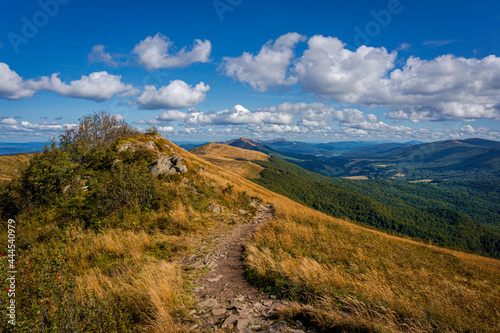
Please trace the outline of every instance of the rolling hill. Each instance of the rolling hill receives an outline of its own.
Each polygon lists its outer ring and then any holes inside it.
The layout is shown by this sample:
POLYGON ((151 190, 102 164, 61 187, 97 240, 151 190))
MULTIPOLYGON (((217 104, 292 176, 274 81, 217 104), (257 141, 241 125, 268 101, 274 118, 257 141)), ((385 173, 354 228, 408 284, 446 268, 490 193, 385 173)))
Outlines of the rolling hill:
MULTIPOLYGON (((458 180, 469 179, 492 179, 500 177, 500 142, 479 139, 453 140, 417 144, 407 143, 386 143, 354 146, 334 157, 313 156, 315 151, 312 147, 309 154, 278 150, 269 146, 264 143, 244 138, 230 141, 226 144, 236 147, 263 152, 263 153, 279 157, 310 171, 333 177, 364 177, 372 179, 382 179, 399 178, 411 181, 454 179, 458 180)), ((277 145, 289 150, 293 143, 277 141, 277 145)))
POLYGON ((211 143, 195 148, 191 150, 191 153, 202 157, 206 160, 217 165, 222 166, 228 170, 247 178, 251 179, 260 177, 260 173, 264 168, 254 163, 247 160, 248 159, 254 161, 258 160, 263 161, 267 160, 270 156, 260 152, 239 149, 235 147, 223 144, 211 143))

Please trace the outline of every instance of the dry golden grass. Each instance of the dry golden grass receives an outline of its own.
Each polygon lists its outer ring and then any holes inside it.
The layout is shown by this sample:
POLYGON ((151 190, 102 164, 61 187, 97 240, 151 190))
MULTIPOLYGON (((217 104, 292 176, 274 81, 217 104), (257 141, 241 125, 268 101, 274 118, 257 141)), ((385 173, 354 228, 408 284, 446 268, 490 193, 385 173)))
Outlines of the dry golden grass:
POLYGON ((34 155, 33 153, 23 153, 25 154, 20 154, 5 156, 0 156, 0 180, 7 181, 11 179, 13 175, 17 173, 16 170, 18 170, 30 160, 34 155))
POLYGON ((251 150, 243 149, 231 146, 224 144, 210 143, 191 150, 191 153, 201 156, 216 157, 220 158, 225 157, 231 159, 237 159, 258 160, 267 161, 270 156, 261 152, 251 150))
POLYGON ((183 281, 178 264, 156 259, 147 252, 157 244, 183 241, 178 238, 161 234, 150 235, 143 232, 126 231, 113 229, 99 234, 91 232, 75 232, 73 246, 67 250, 68 263, 78 271, 76 280, 78 295, 83 295, 90 292, 107 301, 119 302, 132 313, 142 313, 147 315, 147 324, 143 326, 143 331, 158 332, 169 332, 180 331, 175 324, 172 314, 185 307, 182 300, 183 291, 182 287, 183 281))
POLYGON ((457 331, 466 330, 495 332, 499 330, 500 278, 496 273, 500 263, 496 260, 487 260, 491 266, 485 267, 482 259, 479 266, 477 259, 464 254, 457 256, 441 249, 384 235, 361 228, 348 226, 341 222, 324 219, 311 220, 307 217, 276 220, 262 228, 248 249, 247 263, 258 279, 267 279, 289 290, 290 294, 301 299, 312 297, 317 316, 323 321, 322 325, 354 329, 353 323, 385 331, 457 331))
POLYGON ((366 176, 347 176, 345 177, 340 177, 343 178, 353 180, 366 180, 370 179, 366 176))
POLYGON ((260 173, 264 168, 252 162, 249 160, 258 160, 267 161, 270 156, 261 152, 244 149, 230 146, 225 144, 210 143, 196 148, 191 151, 192 153, 202 157, 206 160, 215 165, 217 165, 227 170, 249 179, 253 179, 260 178, 260 173), (242 158, 250 161, 241 160, 242 158))

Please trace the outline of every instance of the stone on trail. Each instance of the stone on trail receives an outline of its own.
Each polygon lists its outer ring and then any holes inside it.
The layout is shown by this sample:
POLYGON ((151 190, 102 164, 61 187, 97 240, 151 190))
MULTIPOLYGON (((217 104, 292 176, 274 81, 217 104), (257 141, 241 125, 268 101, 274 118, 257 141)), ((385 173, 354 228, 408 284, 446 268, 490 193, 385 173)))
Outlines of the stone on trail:
POLYGON ((287 326, 285 322, 284 321, 280 321, 280 322, 275 323, 263 331, 261 332, 270 333, 282 333, 286 331, 287 330, 287 326))
POLYGON ((207 300, 197 303, 197 306, 200 307, 208 307, 212 308, 217 306, 219 305, 216 299, 207 299, 207 300))
POLYGON ((207 279, 207 281, 212 283, 215 282, 219 281, 223 276, 224 275, 219 275, 218 277, 207 279))
POLYGON ((249 325, 249 321, 244 319, 238 319, 236 327, 238 332, 243 333, 250 333, 251 331, 248 326, 249 325))
POLYGON ((227 317, 221 327, 221 328, 225 328, 230 326, 236 322, 239 318, 238 316, 234 315, 229 315, 231 316, 227 317))
POLYGON ((241 298, 237 299, 231 299, 229 304, 231 308, 242 309, 246 306, 245 305, 239 302, 243 302, 239 300, 241 299, 241 298))
POLYGON ((226 309, 224 308, 216 308, 218 309, 213 309, 212 312, 214 316, 220 316, 226 313, 226 309))
POLYGON ((237 311, 239 315, 243 318, 250 318, 252 315, 253 314, 251 310, 249 309, 244 308, 242 309, 237 308, 237 311))

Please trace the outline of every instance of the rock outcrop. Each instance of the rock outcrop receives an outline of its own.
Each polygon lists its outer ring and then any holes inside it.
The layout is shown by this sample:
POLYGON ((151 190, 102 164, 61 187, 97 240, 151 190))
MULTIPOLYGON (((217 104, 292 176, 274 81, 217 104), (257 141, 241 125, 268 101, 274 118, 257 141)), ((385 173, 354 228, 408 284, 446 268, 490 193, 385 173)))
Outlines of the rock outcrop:
MULTIPOLYGON (((128 139, 117 146, 117 152, 120 153, 127 151, 134 152, 144 150, 151 151, 157 159, 149 165, 149 173, 156 177, 160 177, 175 174, 183 174, 188 171, 187 167, 182 162, 182 156, 176 155, 168 156, 167 153, 169 151, 173 153, 174 151, 169 142, 160 135, 152 136, 150 141, 142 141, 133 139, 128 139)), ((120 159, 116 159, 113 165, 120 162, 120 159)))
POLYGON ((156 161, 151 164, 149 168, 149 172, 155 177, 166 176, 173 174, 183 174, 187 172, 187 167, 182 164, 182 156, 176 155, 171 156, 165 156, 159 157, 156 161))

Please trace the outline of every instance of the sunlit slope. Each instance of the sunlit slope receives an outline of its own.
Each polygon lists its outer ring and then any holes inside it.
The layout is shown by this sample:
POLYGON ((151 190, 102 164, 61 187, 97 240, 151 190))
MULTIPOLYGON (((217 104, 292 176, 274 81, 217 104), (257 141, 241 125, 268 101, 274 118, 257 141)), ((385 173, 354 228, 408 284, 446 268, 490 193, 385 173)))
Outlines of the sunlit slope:
POLYGON ((18 154, 16 155, 0 156, 0 181, 10 180, 13 175, 17 173, 18 169, 23 165, 29 161, 29 159, 35 154, 18 154))
MULTIPOLYGON (((317 321, 321 328, 352 331, 361 330, 407 332, 440 331, 479 331, 494 332, 500 330, 500 261, 493 259, 437 247, 367 229, 340 219, 333 218, 269 191, 233 173, 228 173, 221 167, 206 162, 207 176, 217 181, 230 181, 237 189, 259 197, 272 203, 276 209, 276 219, 258 232, 247 252, 246 262, 252 281, 272 292, 310 302, 314 309, 302 314, 317 321)), ((186 152, 185 157, 196 163, 201 163, 201 158, 186 152)))
POLYGON ((264 168, 254 163, 250 162, 250 160, 255 160, 266 161, 269 159, 269 155, 256 151, 252 151, 231 146, 224 144, 210 143, 191 150, 192 153, 201 156, 206 160, 225 169, 238 174, 246 178, 258 178, 260 173, 264 168))

